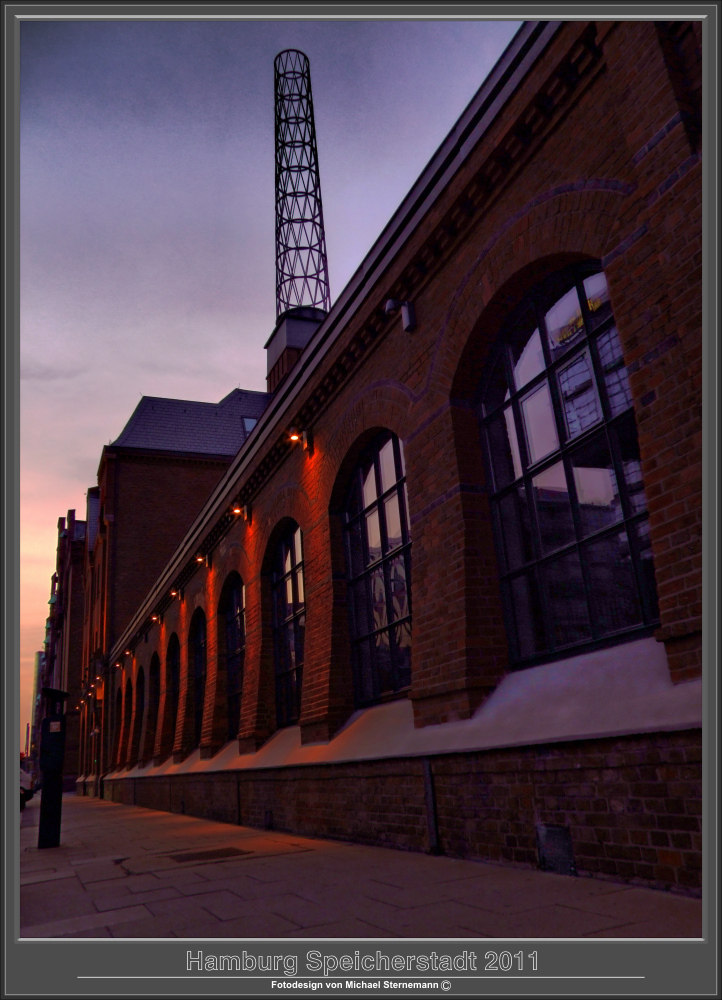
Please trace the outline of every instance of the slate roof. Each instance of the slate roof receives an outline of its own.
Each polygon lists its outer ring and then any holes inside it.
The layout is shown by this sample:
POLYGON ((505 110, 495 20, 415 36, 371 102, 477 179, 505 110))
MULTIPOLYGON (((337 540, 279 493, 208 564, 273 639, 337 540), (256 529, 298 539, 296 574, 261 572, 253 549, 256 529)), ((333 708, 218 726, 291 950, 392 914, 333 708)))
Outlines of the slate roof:
POLYGON ((246 439, 251 428, 246 429, 243 418, 259 419, 271 397, 267 393, 247 390, 235 389, 218 403, 213 403, 143 396, 118 438, 112 442, 112 446, 165 451, 235 456, 246 439))

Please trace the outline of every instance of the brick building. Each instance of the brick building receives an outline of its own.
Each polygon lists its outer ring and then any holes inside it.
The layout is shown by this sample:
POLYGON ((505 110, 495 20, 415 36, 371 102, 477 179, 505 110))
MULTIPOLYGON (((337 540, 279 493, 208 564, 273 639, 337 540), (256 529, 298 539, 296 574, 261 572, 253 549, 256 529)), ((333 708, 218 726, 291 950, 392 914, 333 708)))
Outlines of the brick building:
MULTIPOLYGON (((525 23, 326 316, 284 316, 267 346, 274 391, 260 419, 194 517, 175 532, 142 592, 122 595, 111 641, 112 752, 102 794, 114 800, 258 826, 577 872, 696 893, 701 887, 701 23, 601 22, 525 23)), ((128 580, 145 566, 134 549, 128 580)))
POLYGON ((98 485, 90 488, 87 495, 87 543, 85 549, 85 602, 81 618, 82 648, 77 661, 80 690, 67 706, 70 713, 83 710, 83 772, 96 784, 106 769, 112 748, 111 737, 115 707, 105 697, 109 653, 120 635, 210 492, 252 429, 266 405, 266 394, 235 389, 217 404, 143 396, 119 437, 103 449, 98 471, 98 485))

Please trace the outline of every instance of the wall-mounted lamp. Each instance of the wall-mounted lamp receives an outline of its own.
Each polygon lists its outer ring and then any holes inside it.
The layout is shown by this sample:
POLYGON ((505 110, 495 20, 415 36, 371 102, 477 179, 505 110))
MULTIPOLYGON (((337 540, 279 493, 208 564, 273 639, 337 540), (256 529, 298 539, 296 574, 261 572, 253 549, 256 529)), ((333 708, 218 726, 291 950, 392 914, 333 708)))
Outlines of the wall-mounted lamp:
POLYGON ((242 507, 242 515, 245 522, 250 525, 252 520, 252 510, 250 504, 247 504, 242 507))
POLYGON ((151 617, 151 621, 155 623, 159 622, 159 616, 157 615, 152 615, 151 617))
POLYGON ((394 316, 401 310, 403 328, 405 332, 410 332, 415 328, 416 324, 415 311, 413 303, 409 301, 402 302, 394 299, 388 299, 384 306, 384 311, 387 316, 394 316))
POLYGON ((237 516, 242 515, 244 507, 239 503, 234 503, 231 508, 231 513, 237 516))
POLYGON ((171 589, 170 594, 171 597, 175 597, 178 596, 178 590, 176 589, 171 589))
POLYGON ((205 556, 200 553, 196 555, 196 562, 201 563, 205 562, 205 556))
POLYGON ((302 442, 304 450, 306 450, 309 455, 313 455, 313 438, 311 430, 307 429, 302 432, 302 442))
POLYGON ((132 654, 130 649, 126 649, 124 655, 127 656, 131 656, 132 654))
POLYGON ((301 434, 295 427, 291 427, 288 433, 290 442, 297 443, 301 438, 301 434))

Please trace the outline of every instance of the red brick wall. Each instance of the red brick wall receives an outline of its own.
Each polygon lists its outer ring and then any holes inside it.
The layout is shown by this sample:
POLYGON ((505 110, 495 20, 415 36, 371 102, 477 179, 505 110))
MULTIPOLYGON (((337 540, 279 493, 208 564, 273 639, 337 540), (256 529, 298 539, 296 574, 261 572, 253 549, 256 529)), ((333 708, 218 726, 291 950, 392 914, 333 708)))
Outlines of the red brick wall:
MULTIPOLYGON (((557 824, 569 827, 577 873, 693 894, 701 893, 701 744, 699 731, 680 732, 442 755, 430 758, 435 790, 439 842, 442 852, 450 856, 529 866, 537 866, 536 824, 557 824)), ((407 850, 428 851, 429 842, 422 762, 418 757, 392 760, 106 781, 106 797, 116 801, 260 828, 267 826, 306 835, 329 837, 407 850)))

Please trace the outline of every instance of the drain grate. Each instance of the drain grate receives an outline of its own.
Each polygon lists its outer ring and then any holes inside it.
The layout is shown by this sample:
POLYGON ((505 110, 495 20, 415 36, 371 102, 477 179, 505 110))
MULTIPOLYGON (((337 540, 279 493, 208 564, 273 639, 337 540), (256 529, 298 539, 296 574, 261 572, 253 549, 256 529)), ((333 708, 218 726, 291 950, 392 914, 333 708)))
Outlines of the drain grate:
POLYGON ((251 851, 243 850, 233 847, 221 848, 191 852, 176 852, 165 855, 170 859, 180 863, 183 862, 193 862, 217 860, 254 853, 251 851))

